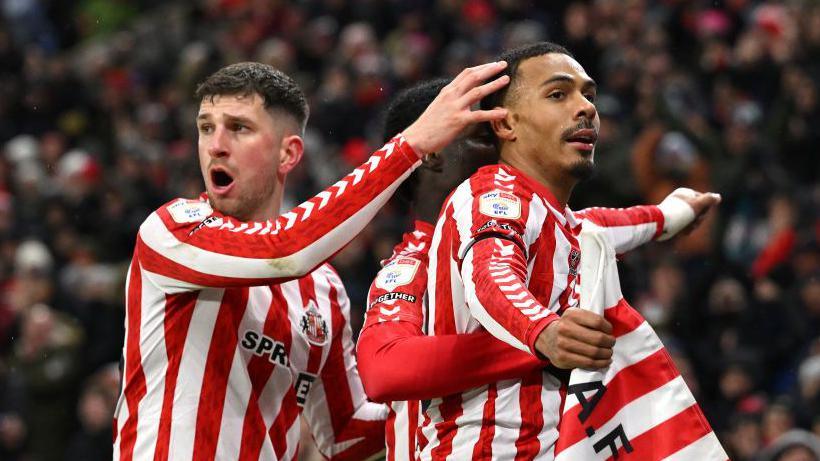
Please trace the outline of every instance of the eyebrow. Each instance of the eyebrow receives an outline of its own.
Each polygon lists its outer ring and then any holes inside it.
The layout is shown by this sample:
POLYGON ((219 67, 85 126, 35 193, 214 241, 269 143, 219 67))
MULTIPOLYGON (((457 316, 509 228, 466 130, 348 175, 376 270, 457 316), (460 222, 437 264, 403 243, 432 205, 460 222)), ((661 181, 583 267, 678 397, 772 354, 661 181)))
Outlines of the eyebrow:
MULTIPOLYGON (((228 121, 237 121, 249 124, 254 123, 251 119, 244 116, 237 115, 225 114, 224 118, 228 121)), ((197 116, 197 120, 208 120, 213 116, 209 113, 202 113, 197 116)))
MULTIPOLYGON (((543 82, 541 86, 546 86, 550 84, 558 82, 575 83, 575 79, 569 75, 565 74, 556 74, 543 82)), ((597 89, 597 84, 594 80, 590 79, 582 79, 582 85, 583 89, 597 89)))

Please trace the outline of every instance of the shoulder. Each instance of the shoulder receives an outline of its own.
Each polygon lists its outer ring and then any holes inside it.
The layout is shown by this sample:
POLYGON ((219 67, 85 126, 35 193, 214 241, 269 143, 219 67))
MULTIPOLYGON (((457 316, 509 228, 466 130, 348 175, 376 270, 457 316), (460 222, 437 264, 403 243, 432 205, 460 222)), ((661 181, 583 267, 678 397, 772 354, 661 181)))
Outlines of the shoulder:
POLYGON ((148 216, 143 223, 143 229, 151 224, 157 224, 160 222, 167 228, 171 230, 182 227, 188 227, 192 225, 211 225, 215 224, 213 221, 221 219, 219 214, 215 212, 207 200, 197 199, 176 198, 165 203, 148 216))

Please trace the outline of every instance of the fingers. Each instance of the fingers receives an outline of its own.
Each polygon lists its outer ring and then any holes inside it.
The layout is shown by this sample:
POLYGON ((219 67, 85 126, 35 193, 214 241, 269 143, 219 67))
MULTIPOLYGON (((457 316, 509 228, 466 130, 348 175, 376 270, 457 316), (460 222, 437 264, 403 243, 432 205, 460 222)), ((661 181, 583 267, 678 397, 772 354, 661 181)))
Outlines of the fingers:
POLYGON ((473 88, 466 92, 464 96, 465 99, 464 104, 468 105, 472 105, 481 101, 484 97, 497 91, 509 83, 510 79, 509 75, 503 75, 490 82, 473 88))
POLYGON ((471 111, 469 115, 469 122, 472 123, 487 122, 495 120, 500 120, 506 117, 508 112, 507 109, 501 108, 497 108, 490 110, 483 110, 471 111))
POLYGON ((559 352, 554 359, 550 362, 558 368, 563 369, 581 368, 586 369, 598 369, 608 367, 611 363, 611 359, 594 359, 571 352, 559 352))
POLYGON ((507 63, 503 61, 483 64, 463 70, 448 86, 452 88, 459 97, 463 95, 507 67, 507 63))
POLYGON ((587 328, 609 334, 612 332, 612 325, 602 316, 589 311, 577 308, 572 308, 565 311, 562 317, 587 328))

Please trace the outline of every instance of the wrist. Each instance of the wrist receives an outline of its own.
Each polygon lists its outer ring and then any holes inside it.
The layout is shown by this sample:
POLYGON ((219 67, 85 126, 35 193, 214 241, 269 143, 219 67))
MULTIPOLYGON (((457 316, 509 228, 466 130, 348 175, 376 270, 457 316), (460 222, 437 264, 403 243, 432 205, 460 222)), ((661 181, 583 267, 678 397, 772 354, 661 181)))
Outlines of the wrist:
POLYGON ((694 208, 676 194, 686 194, 690 195, 695 193, 691 189, 683 188, 679 188, 663 200, 658 206, 664 218, 664 224, 662 233, 657 240, 662 241, 670 239, 692 222, 695 218, 694 208))
POLYGON ((547 317, 536 323, 530 329, 527 334, 527 345, 533 355, 541 359, 545 359, 548 357, 542 352, 547 349, 546 345, 547 341, 547 334, 549 327, 554 326, 561 317, 554 313, 550 313, 547 317))

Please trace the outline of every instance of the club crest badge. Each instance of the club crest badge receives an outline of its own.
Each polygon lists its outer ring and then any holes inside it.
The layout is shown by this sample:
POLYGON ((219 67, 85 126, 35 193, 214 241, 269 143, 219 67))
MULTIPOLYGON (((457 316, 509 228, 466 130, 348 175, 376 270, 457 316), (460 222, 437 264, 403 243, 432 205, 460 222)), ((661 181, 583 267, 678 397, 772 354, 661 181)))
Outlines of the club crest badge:
POLYGON ((568 261, 569 265, 569 273, 572 275, 578 275, 578 270, 580 259, 580 251, 576 249, 572 249, 570 252, 568 261))
POLYGON ((328 339, 328 328, 327 323, 313 302, 314 301, 310 301, 300 321, 301 332, 307 339, 309 343, 319 346, 325 345, 328 339))

